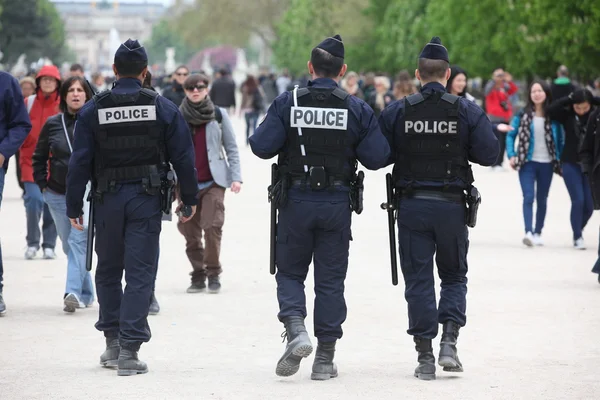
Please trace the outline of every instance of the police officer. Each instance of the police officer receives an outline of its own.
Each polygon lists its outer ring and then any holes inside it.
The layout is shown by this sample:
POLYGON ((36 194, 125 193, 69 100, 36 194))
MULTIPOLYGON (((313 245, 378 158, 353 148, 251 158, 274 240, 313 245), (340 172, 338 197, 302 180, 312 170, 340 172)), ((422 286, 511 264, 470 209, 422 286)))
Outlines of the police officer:
POLYGON ((147 365, 137 357, 141 342, 149 342, 151 335, 147 320, 156 272, 163 203, 161 186, 165 181, 169 161, 173 164, 179 178, 182 200, 177 211, 182 211, 182 221, 190 220, 195 211, 197 190, 193 148, 188 127, 175 105, 152 91, 141 87, 147 72, 148 59, 144 48, 135 40, 128 39, 115 53, 113 71, 118 79, 111 90, 98 94, 80 110, 75 129, 74 151, 71 157, 67 179, 67 214, 75 228, 82 229, 82 208, 86 183, 91 179, 94 187, 97 268, 95 277, 100 311, 96 328, 104 332, 107 347, 100 360, 104 367, 118 367, 118 375, 133 375, 148 372, 147 365), (127 284, 123 293, 121 283, 124 269, 127 284))
POLYGON ((278 155, 280 196, 288 198, 279 203, 276 255, 278 271, 276 275, 277 293, 280 309, 278 317, 286 329, 287 345, 283 355, 277 364, 276 375, 290 376, 297 372, 301 359, 311 354, 313 348, 304 324, 306 314, 304 282, 314 256, 315 282, 314 331, 318 343, 311 379, 326 380, 337 376, 337 368, 333 362, 336 340, 342 337, 342 325, 347 313, 344 295, 344 281, 346 276, 351 236, 351 212, 349 196, 350 185, 355 176, 357 158, 367 169, 376 170, 385 165, 390 153, 389 145, 381 133, 373 112, 364 101, 350 95, 339 88, 337 83, 345 74, 347 67, 344 63, 344 47, 340 35, 326 39, 313 49, 308 67, 312 79, 306 88, 285 92, 275 99, 263 120, 249 141, 254 154, 265 160, 278 155))
POLYGON ((473 177, 469 161, 488 166, 494 163, 499 151, 499 145, 489 120, 481 108, 473 102, 444 92, 450 75, 448 51, 435 36, 424 48, 419 57, 416 75, 422 86, 421 92, 393 102, 384 110, 379 119, 382 131, 389 141, 394 161, 393 176, 397 196, 399 196, 398 229, 401 267, 405 282, 405 297, 408 304, 409 324, 408 334, 414 336, 419 364, 414 374, 417 378, 425 380, 435 379, 435 360, 431 341, 438 335, 438 323, 444 325, 438 362, 446 371, 462 372, 463 368, 457 355, 456 345, 459 328, 466 324, 467 261, 468 241, 467 223, 476 211, 476 201, 469 202, 469 212, 466 213, 465 192, 473 193, 473 177), (434 290, 433 263, 434 253, 441 282, 440 300, 438 309, 434 290))

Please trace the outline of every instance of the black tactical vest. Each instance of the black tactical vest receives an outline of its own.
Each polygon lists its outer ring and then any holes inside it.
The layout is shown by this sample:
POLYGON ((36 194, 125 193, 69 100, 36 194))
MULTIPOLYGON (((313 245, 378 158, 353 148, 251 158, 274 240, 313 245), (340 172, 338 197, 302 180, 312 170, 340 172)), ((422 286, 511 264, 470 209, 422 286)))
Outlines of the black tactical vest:
POLYGON ((442 92, 433 92, 425 97, 420 93, 408 96, 405 100, 405 112, 403 125, 396 123, 395 138, 402 138, 396 142, 396 160, 394 170, 394 176, 398 186, 401 182, 422 181, 428 181, 448 183, 455 178, 459 178, 469 184, 473 182, 473 177, 469 163, 467 149, 462 146, 460 139, 459 97, 442 92))
POLYGON ((294 180, 301 180, 306 182, 307 176, 304 166, 310 167, 324 167, 330 186, 338 182, 348 186, 354 174, 355 162, 349 155, 347 150, 352 144, 347 133, 349 121, 348 99, 349 94, 339 88, 317 88, 311 87, 298 89, 297 96, 297 107, 292 107, 290 113, 290 126, 287 133, 288 150, 279 157, 279 166, 294 180), (301 145, 304 146, 305 155, 302 154, 301 145), (302 128, 300 137, 298 127, 302 128))
POLYGON ((118 183, 139 181, 151 187, 160 187, 160 177, 166 170, 165 156, 166 148, 164 136, 165 126, 157 119, 156 108, 157 93, 147 89, 143 89, 136 93, 121 95, 116 95, 109 91, 104 92, 94 97, 97 108, 97 114, 99 125, 99 130, 95 136, 95 175, 98 191, 103 192, 118 183))

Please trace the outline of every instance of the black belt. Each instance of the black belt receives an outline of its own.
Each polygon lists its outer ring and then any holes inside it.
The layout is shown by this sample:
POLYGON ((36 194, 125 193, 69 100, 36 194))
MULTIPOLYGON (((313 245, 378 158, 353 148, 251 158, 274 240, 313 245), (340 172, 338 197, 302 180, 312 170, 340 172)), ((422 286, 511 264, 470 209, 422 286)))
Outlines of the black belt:
MULTIPOLYGON (((292 186, 310 186, 310 181, 308 180, 294 179, 296 180, 292 180, 292 186)), ((333 186, 350 187, 350 184, 343 181, 335 180, 337 181, 333 181, 333 186)), ((330 187, 331 185, 327 186, 330 187)))
POLYGON ((460 192, 455 191, 449 192, 445 192, 441 190, 428 190, 414 189, 412 190, 403 192, 400 196, 402 198, 410 198, 427 200, 450 201, 450 202, 463 203, 465 202, 465 194, 460 192))

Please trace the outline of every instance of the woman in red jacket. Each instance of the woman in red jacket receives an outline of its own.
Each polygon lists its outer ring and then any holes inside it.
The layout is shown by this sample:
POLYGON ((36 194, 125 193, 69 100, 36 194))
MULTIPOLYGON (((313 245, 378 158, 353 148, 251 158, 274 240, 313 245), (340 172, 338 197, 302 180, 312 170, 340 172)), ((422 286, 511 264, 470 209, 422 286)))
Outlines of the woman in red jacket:
POLYGON ((21 169, 21 177, 25 190, 24 200, 27 220, 27 249, 25 255, 25 259, 33 259, 40 248, 40 241, 41 235, 39 225, 40 218, 43 214, 43 241, 42 246, 44 259, 52 259, 56 257, 54 251, 57 235, 56 228, 48 207, 45 203, 40 188, 35 182, 33 176, 32 157, 36 147, 40 132, 47 119, 59 112, 59 91, 61 83, 58 67, 50 65, 42 67, 36 77, 37 90, 34 95, 25 98, 25 102, 29 111, 32 127, 30 132, 20 149, 20 157, 19 162, 21 169))

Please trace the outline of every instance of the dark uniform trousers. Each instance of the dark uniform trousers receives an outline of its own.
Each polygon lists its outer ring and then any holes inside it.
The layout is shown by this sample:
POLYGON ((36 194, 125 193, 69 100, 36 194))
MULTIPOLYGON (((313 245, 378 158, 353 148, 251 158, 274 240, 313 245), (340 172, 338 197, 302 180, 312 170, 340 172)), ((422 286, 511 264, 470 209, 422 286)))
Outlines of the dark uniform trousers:
POLYGON ((100 313, 96 328, 104 333, 106 337, 119 336, 121 346, 128 349, 138 350, 142 342, 150 341, 151 334, 147 321, 152 292, 156 275, 161 221, 160 196, 145 194, 140 184, 122 184, 116 186, 116 191, 105 193, 101 202, 96 202, 96 243, 95 248, 98 258, 98 263, 95 277, 100 313), (124 270, 127 284, 123 293, 121 282, 124 270))
POLYGON ((440 200, 430 200, 403 198, 400 202, 398 217, 399 248, 401 267, 405 282, 405 297, 408 304, 409 325, 408 334, 428 339, 436 338, 439 325, 451 320, 463 327, 466 322, 467 265, 468 239, 468 229, 465 223, 465 207, 462 203, 440 200), (433 271, 433 261, 434 253, 441 285, 439 311, 437 307, 433 271))
POLYGON ((349 245, 351 238, 351 212, 348 201, 339 201, 321 202, 289 199, 287 205, 279 210, 277 233, 277 293, 280 309, 278 316, 280 320, 289 316, 307 316, 304 286, 310 263, 314 256, 315 301, 314 308, 314 334, 320 341, 331 342, 342 337, 342 324, 346 318, 347 311, 344 295, 344 283, 348 267, 349 245))

